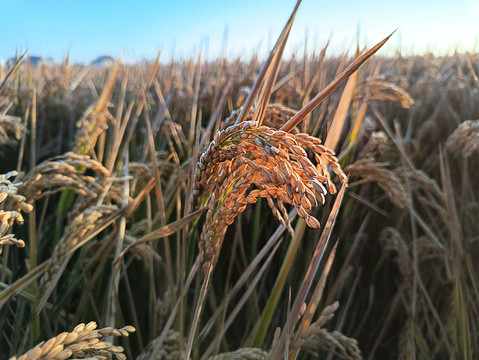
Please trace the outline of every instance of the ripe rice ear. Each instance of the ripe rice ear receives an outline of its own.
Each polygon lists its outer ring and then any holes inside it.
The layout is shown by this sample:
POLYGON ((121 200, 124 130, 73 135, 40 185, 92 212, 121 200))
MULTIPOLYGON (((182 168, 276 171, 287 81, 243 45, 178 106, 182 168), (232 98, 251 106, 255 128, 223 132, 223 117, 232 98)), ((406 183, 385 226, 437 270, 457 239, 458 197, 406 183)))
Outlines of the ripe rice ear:
POLYGON ((13 144, 17 142, 22 136, 26 129, 21 119, 21 118, 3 113, 0 113, 0 144, 13 144))
POLYGON ((14 223, 23 224, 24 220, 21 212, 31 212, 34 207, 26 202, 26 197, 18 194, 18 188, 21 184, 11 183, 10 178, 19 174, 15 171, 13 171, 6 174, 0 174, 0 255, 4 246, 11 246, 13 245, 22 248, 26 245, 23 240, 15 238, 15 234, 7 233, 14 223))
MULTIPOLYGON (((98 187, 99 183, 96 178, 84 174, 86 169, 90 170, 97 174, 103 180, 100 182, 107 182, 110 175, 109 171, 100 163, 85 155, 80 155, 70 152, 63 155, 37 165, 25 178, 22 184, 19 188, 19 192, 32 202, 67 189, 83 197, 96 200, 103 191, 103 187, 98 187)), ((113 191, 111 193, 118 201, 118 194, 113 191)))
POLYGON ((159 360, 180 359, 185 359, 185 341, 177 331, 170 330, 165 334, 164 338, 160 337, 155 338, 148 344, 142 352, 135 360, 148 360, 155 359, 159 360), (159 353, 155 354, 155 349, 158 347, 162 349, 159 353))
POLYGON ((85 243, 85 237, 103 218, 117 210, 117 206, 110 206, 104 205, 102 206, 89 208, 79 214, 67 227, 67 231, 59 241, 52 255, 45 272, 40 281, 38 297, 35 311, 37 315, 43 308, 55 287, 73 254, 72 250, 85 243))
POLYGON ((446 142, 446 149, 455 155, 459 157, 468 158, 479 151, 479 120, 468 120, 461 123, 448 138, 446 142))
POLYGON ((97 325, 94 321, 86 324, 82 323, 76 326, 72 332, 64 332, 45 342, 40 343, 23 355, 18 357, 14 356, 8 360, 35 360, 39 359, 46 360, 63 360, 73 357, 71 356, 85 358, 87 355, 89 358, 100 359, 112 358, 113 354, 119 360, 126 360, 126 357, 123 353, 123 347, 113 345, 111 341, 106 341, 105 338, 111 336, 129 336, 129 334, 136 331, 134 327, 129 325, 119 329, 108 327, 109 328, 96 329, 97 325))
POLYGON ((229 360, 233 359, 240 360, 256 360, 267 359, 268 353, 262 349, 256 348, 242 348, 235 351, 220 354, 209 357, 208 360, 229 360))
POLYGON ((403 89, 396 85, 392 83, 376 79, 370 79, 362 82, 358 88, 356 96, 361 97, 365 96, 369 98, 369 100, 375 100, 395 102, 401 105, 403 108, 408 109, 414 104, 414 99, 403 89))
POLYGON ((282 202, 294 205, 300 215, 310 227, 319 227, 319 223, 309 214, 312 207, 322 202, 326 192, 335 193, 336 189, 330 178, 330 174, 325 164, 329 164, 334 172, 345 182, 346 177, 342 171, 333 152, 320 144, 320 140, 306 134, 293 134, 263 126, 258 127, 256 122, 248 121, 241 124, 232 126, 217 134, 206 152, 200 158, 195 176, 195 190, 192 196, 198 196, 199 204, 209 203, 207 218, 200 240, 200 249, 205 261, 205 267, 209 269, 209 263, 215 263, 221 247, 224 234, 227 228, 238 214, 244 210, 247 204, 255 202, 257 197, 275 197, 282 202), (304 148, 312 149, 316 162, 316 166, 308 158, 304 148), (250 185, 255 185, 257 189, 250 190, 250 185))
POLYGON ((362 360, 363 358, 360 351, 357 340, 346 336, 338 331, 333 331, 331 332, 325 329, 314 327, 308 334, 309 338, 305 342, 301 344, 301 349, 312 353, 316 355, 318 350, 325 350, 337 356, 338 358, 352 360, 362 360))
POLYGON ((345 170, 349 176, 359 176, 363 179, 350 185, 352 187, 353 187, 361 183, 368 182, 375 182, 382 188, 393 203, 401 209, 410 205, 410 201, 402 181, 388 163, 379 163, 370 158, 366 158, 358 160, 353 164, 346 167, 345 170))
MULTIPOLYGON (((330 351, 337 346, 339 351, 343 351, 346 353, 345 348, 339 345, 339 342, 333 341, 334 346, 328 343, 333 335, 324 331, 323 326, 334 317, 334 314, 339 307, 339 302, 334 303, 325 307, 318 320, 307 326, 298 333, 292 345, 290 359, 296 358, 296 355, 299 350, 309 350, 315 352, 318 348, 330 351)), ((359 347, 357 349, 357 343, 353 338, 348 343, 352 349, 354 346, 356 355, 360 355, 359 347)), ((354 354, 352 357, 344 356, 339 356, 342 358, 351 359, 355 359, 354 354)), ((338 332, 336 332, 337 338, 347 339, 340 336, 338 332)))

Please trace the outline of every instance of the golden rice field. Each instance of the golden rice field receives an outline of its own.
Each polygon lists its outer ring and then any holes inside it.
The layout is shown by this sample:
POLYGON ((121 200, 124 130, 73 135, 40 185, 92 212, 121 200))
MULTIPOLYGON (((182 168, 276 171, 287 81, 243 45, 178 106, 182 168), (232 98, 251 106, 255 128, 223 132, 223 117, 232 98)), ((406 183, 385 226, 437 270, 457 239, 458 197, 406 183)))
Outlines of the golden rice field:
POLYGON ((379 48, 356 50, 356 56, 328 56, 327 48, 280 61, 284 33, 268 60, 176 59, 126 65, 121 62, 101 68, 68 64, 31 67, 28 60, 0 68, 0 359, 295 359, 479 359, 479 79, 479 55, 463 53, 441 58, 432 55, 383 57, 379 48), (363 53, 358 71, 342 72, 363 53))

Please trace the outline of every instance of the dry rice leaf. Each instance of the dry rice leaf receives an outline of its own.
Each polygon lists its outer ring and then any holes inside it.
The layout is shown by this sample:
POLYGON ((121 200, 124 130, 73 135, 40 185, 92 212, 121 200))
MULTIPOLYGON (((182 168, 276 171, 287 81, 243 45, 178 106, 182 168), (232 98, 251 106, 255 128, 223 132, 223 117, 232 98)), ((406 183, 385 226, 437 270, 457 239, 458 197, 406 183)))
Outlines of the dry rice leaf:
POLYGON ((325 146, 331 149, 336 149, 337 144, 339 140, 341 134, 345 128, 344 124, 348 113, 353 96, 353 92, 358 82, 359 77, 358 70, 351 75, 347 81, 342 95, 336 110, 336 112, 331 125, 328 132, 325 142, 325 146))

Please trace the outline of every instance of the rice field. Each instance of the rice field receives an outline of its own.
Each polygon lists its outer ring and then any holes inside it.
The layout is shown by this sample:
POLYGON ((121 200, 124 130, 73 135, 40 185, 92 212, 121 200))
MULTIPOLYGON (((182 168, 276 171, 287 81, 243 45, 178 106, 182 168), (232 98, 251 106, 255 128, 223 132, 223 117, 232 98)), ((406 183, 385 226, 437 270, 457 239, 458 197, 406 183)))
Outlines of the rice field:
POLYGON ((327 44, 321 51, 281 60, 290 21, 267 61, 252 59, 173 59, 128 65, 119 60, 113 65, 99 68, 69 64, 32 66, 27 59, 0 68, 0 352, 2 359, 284 359, 470 359, 479 358, 479 221, 479 156, 479 56, 475 54, 397 56, 383 57, 379 48, 355 50, 355 55, 328 56, 327 44))

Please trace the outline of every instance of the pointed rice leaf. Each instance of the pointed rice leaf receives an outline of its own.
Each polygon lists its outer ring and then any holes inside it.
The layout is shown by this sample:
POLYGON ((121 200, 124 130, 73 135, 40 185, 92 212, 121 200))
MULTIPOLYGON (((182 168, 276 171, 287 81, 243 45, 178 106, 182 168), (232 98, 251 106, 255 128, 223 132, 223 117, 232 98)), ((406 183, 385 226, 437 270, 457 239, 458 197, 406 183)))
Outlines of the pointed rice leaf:
MULTIPOLYGON (((262 68, 246 100, 242 110, 239 115, 235 123, 237 124, 242 122, 245 117, 247 112, 251 107, 256 96, 260 90, 265 79, 271 79, 271 75, 267 77, 267 74, 271 73, 271 69, 275 66, 274 64, 280 61, 282 53, 285 44, 289 35, 296 13, 302 0, 298 0, 293 11, 269 56, 262 68), (278 53, 280 53, 278 57, 278 53)), ((261 97, 264 98, 266 93, 261 97)))
POLYGON ((322 91, 317 95, 294 116, 280 128, 285 131, 289 131, 295 127, 310 113, 330 94, 343 82, 352 74, 366 61, 384 45, 394 33, 394 32, 358 58, 322 91))

